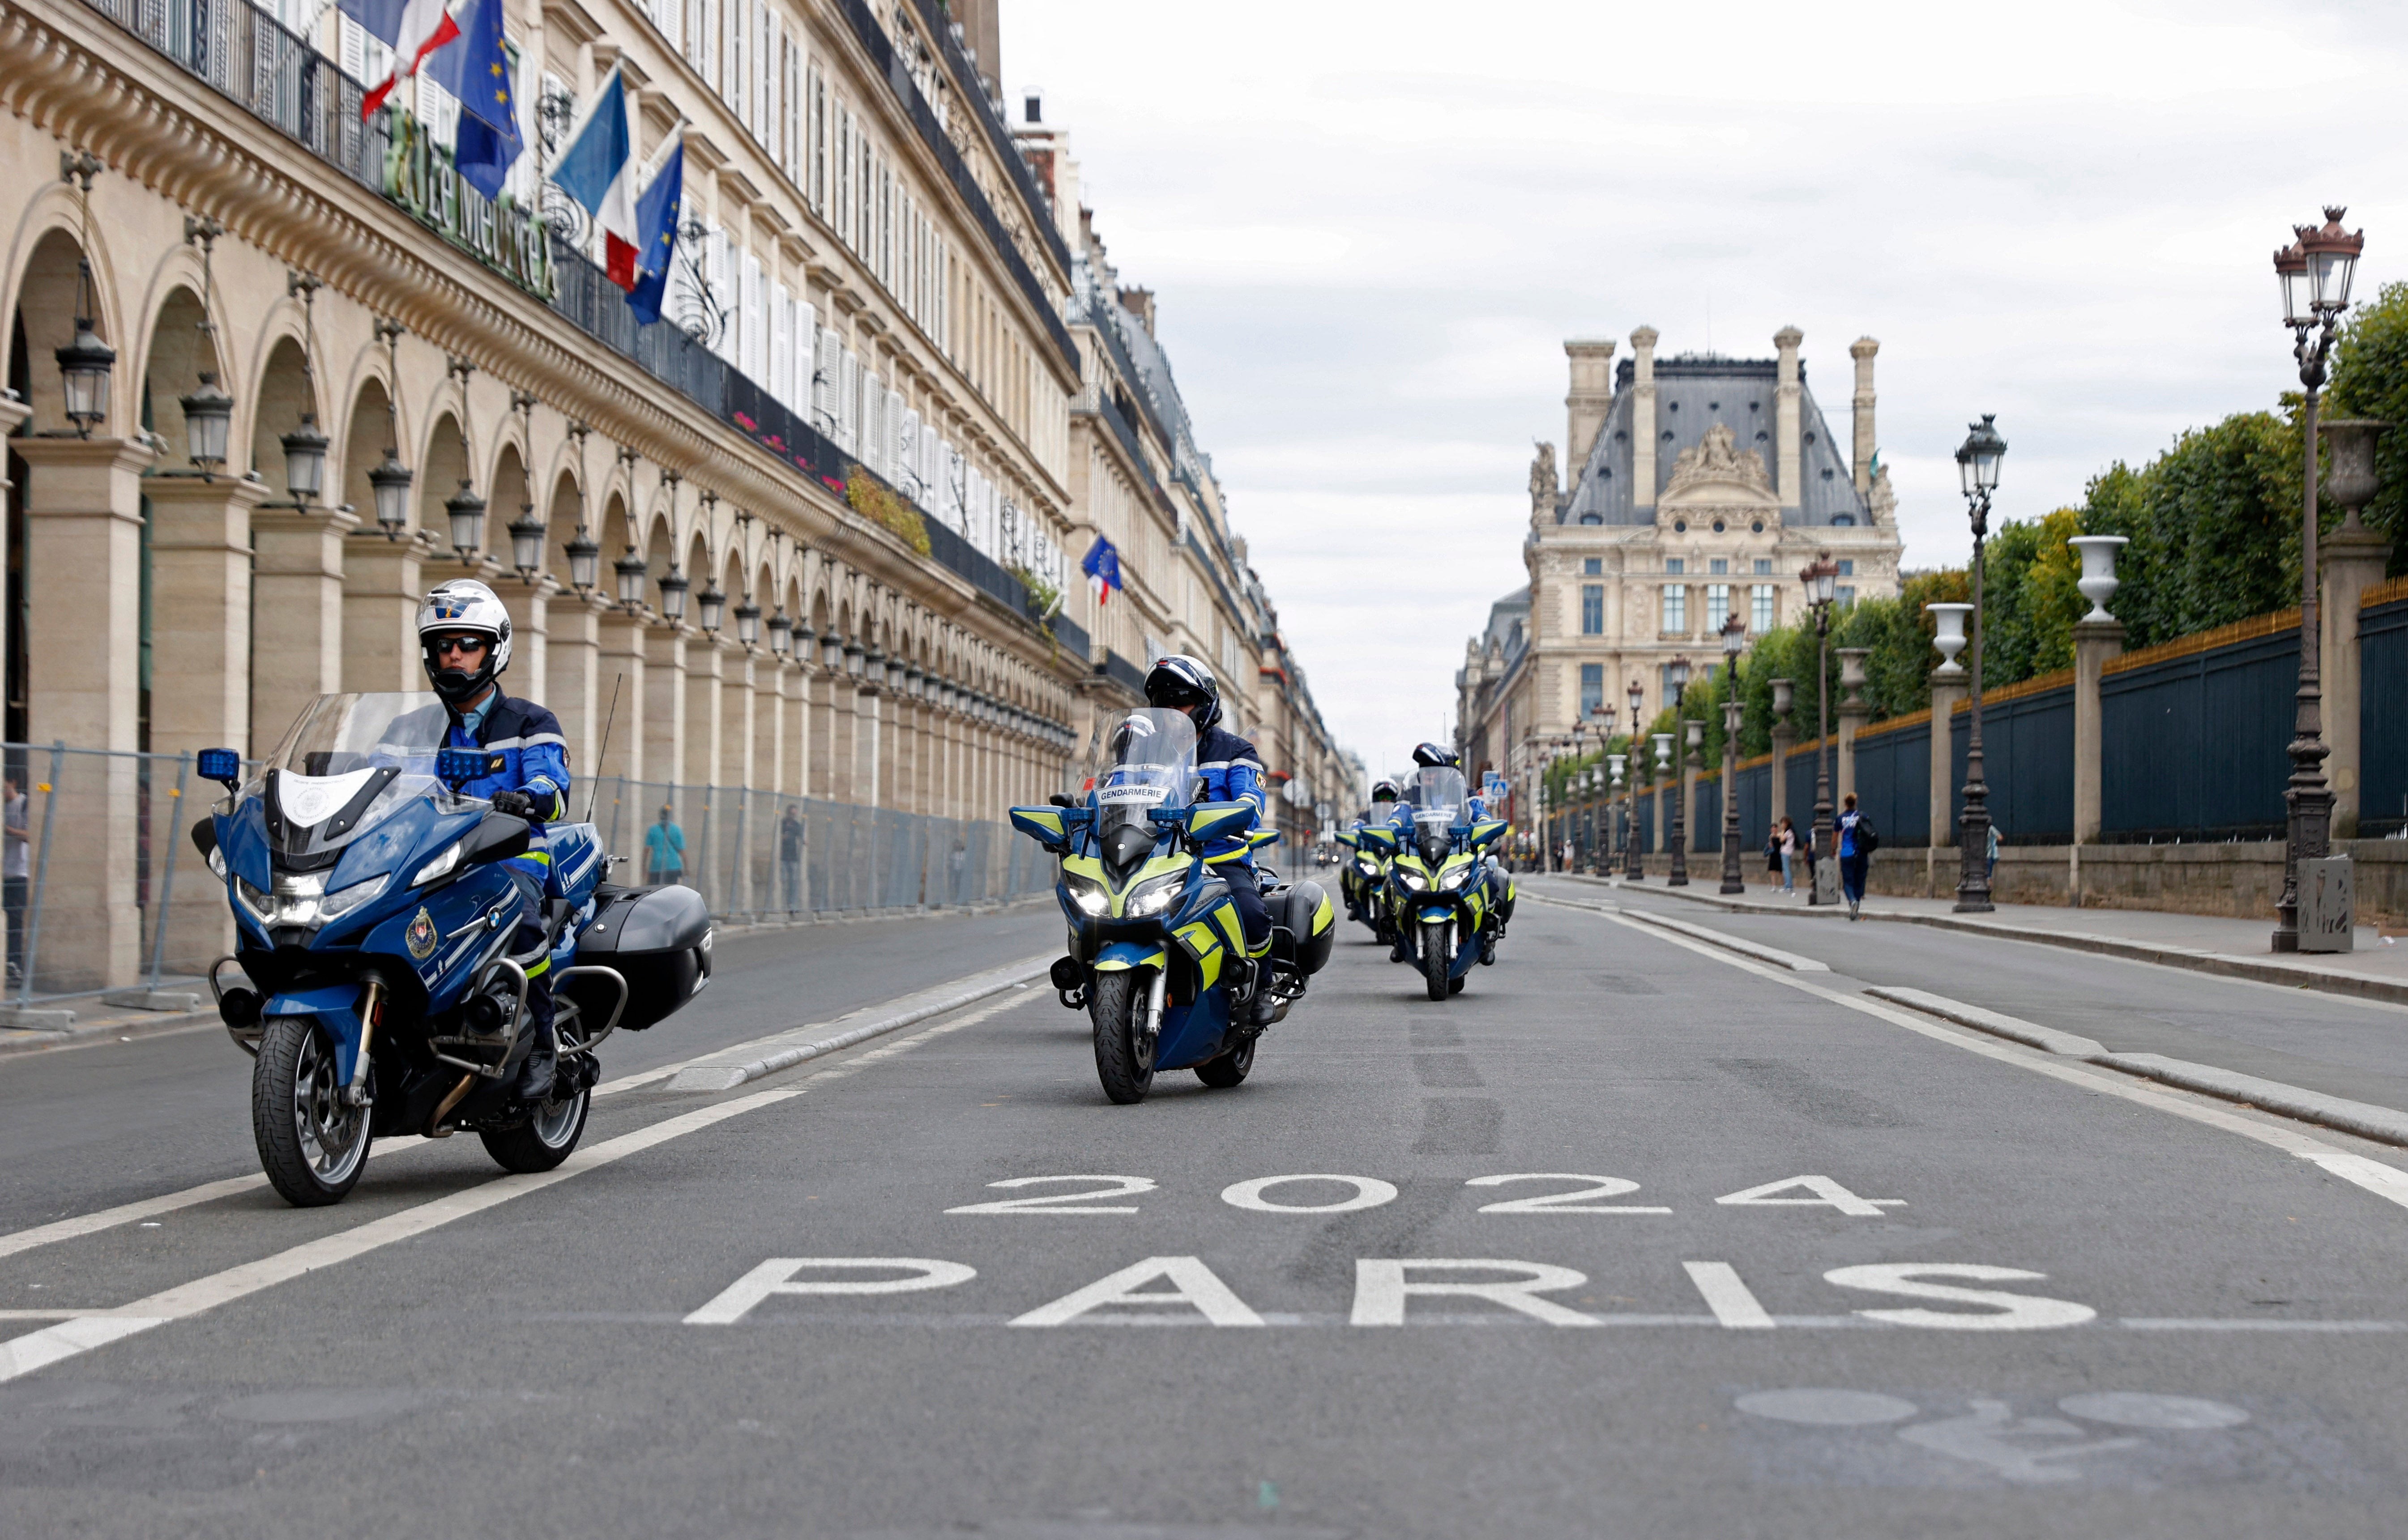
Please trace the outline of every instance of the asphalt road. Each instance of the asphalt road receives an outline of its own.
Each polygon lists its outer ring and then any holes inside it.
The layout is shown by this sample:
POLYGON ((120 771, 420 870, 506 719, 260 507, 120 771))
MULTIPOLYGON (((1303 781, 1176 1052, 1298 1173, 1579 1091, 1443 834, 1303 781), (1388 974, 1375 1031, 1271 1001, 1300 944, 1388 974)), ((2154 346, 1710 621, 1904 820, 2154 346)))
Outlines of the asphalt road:
MULTIPOLYGON (((10 1232, 249 1169, 242 1059, 206 1033, 0 1063, 0 1311, 138 1310, 71 1323, 93 1344, 0 1383, 0 1533, 252 1537, 355 1533, 1136 1540, 1273 1536, 2372 1535, 2397 1533, 2408 1414, 2408 1155, 2041 1055, 1864 1000, 1853 975, 1786 975, 1613 918, 1531 903, 1465 995, 1435 1005, 1356 930, 1234 1091, 1169 1074, 1141 1106, 1111 1107, 1096 1090, 1083 1020, 1028 989, 717 1096, 632 1090, 602 1101, 581 1154, 551 1181, 499 1177, 472 1139, 413 1145, 380 1158, 340 1208, 300 1214, 256 1190, 7 1254, 10 1232)), ((618 1052, 613 1077, 1043 952, 1058 935, 1049 915, 810 931, 728 948, 710 1003, 618 1052)), ((1899 980, 1968 998, 1996 963, 1883 949, 1899 980)), ((2085 958, 2089 993, 2149 998, 2164 971, 2085 958)))

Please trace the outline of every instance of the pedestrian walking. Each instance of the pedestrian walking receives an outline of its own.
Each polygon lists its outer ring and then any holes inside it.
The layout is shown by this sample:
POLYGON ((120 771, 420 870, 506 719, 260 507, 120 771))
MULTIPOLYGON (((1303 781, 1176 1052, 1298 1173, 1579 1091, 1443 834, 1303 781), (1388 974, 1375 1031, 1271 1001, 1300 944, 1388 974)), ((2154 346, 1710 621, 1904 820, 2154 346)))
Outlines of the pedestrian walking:
POLYGON ((1838 834, 1841 877, 1851 920, 1858 919, 1870 856, 1878 845, 1878 833, 1857 806, 1857 798, 1852 792, 1843 798, 1843 809, 1838 820, 1838 834))
POLYGON ((685 841, 681 828, 673 820, 673 808, 666 804, 660 807, 656 823, 647 830, 645 837, 647 880, 653 885, 672 885, 680 883, 683 874, 685 841))
POLYGON ((790 914, 798 913, 801 907, 801 872, 806 836, 805 826, 796 805, 790 803, 785 809, 779 826, 779 856, 784 910, 790 914))
POLYGON ((1985 880, 1994 886, 1996 866, 1998 862, 2000 844, 1999 827, 1994 821, 1987 825, 1985 846, 1985 880))
POLYGON ((1784 815, 1780 823, 1774 860, 1781 876, 1784 896, 1795 898, 1794 866, 1799 848, 1798 834, 1793 820, 1784 815))
POLYGON ((0 907, 5 907, 7 946, 7 978, 11 984, 21 982, 24 943, 24 924, 30 877, 29 806, 17 776, 0 777, 0 907))

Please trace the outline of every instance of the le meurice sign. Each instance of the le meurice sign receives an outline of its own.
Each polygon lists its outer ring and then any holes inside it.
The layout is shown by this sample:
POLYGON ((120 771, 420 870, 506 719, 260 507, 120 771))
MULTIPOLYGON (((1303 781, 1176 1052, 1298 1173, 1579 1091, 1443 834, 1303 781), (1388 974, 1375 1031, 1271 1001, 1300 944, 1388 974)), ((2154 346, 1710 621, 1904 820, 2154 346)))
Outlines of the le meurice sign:
POLYGON ((548 242, 540 217, 508 195, 490 201, 458 177, 448 148, 434 143, 415 115, 396 110, 384 171, 383 192, 428 228, 531 293, 549 301, 555 289, 548 242))

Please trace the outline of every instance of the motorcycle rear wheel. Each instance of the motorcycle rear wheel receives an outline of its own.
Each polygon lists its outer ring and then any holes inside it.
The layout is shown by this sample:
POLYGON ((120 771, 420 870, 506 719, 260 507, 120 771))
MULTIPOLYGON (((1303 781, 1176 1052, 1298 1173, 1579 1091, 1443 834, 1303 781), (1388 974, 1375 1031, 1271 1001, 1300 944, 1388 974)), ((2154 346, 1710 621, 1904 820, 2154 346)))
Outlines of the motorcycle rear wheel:
POLYGON ((565 1161, 580 1142, 590 1113, 591 1088, 581 1088, 567 1101, 544 1103, 528 1121, 508 1129, 480 1130, 480 1137, 490 1156, 503 1168, 513 1173, 529 1174, 553 1170, 565 1161))
POLYGON ((1257 1038, 1249 1036, 1230 1050, 1195 1066, 1195 1073, 1206 1086, 1220 1089, 1234 1088, 1242 1082, 1250 1072, 1255 1054, 1257 1038))
POLYGON ((1141 1101, 1149 1091, 1155 1072, 1151 1054, 1140 1055, 1139 1023, 1151 980, 1146 969, 1121 969, 1097 974, 1091 988, 1090 1011, 1094 1028, 1095 1050, 1099 1080, 1108 1098, 1116 1105, 1132 1105, 1141 1101))
POLYGON ((314 1017, 284 1016, 272 1019, 265 1027, 254 1063, 252 1092, 254 1136, 263 1169, 279 1194, 294 1206, 322 1206, 340 1202, 362 1175, 371 1140, 367 1108, 348 1106, 336 1074, 336 1048, 314 1017))
POLYGON ((1421 949, 1427 996, 1432 1001, 1443 1001, 1449 996, 1449 971, 1451 960, 1446 954, 1445 936, 1446 926, 1442 923, 1426 923, 1422 926, 1421 949))

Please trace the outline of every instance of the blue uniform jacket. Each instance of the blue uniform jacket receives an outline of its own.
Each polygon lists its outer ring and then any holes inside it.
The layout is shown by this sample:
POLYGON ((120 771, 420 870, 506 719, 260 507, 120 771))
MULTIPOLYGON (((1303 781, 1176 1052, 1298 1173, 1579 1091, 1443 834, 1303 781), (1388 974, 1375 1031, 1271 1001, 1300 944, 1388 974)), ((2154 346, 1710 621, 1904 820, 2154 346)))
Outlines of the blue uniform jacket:
POLYGON ((447 748, 485 749, 488 756, 485 773, 461 785, 463 794, 485 798, 502 791, 524 791, 535 802, 535 835, 527 854, 509 863, 544 882, 548 891, 551 857, 542 824, 566 819, 570 783, 564 735, 555 716, 538 704, 505 695, 498 697, 474 733, 454 716, 443 739, 447 748))
MULTIPOLYGON (((1246 832, 1261 824, 1268 807, 1262 782, 1265 768, 1250 742, 1217 725, 1203 734, 1198 743, 1197 770, 1204 785, 1198 802, 1242 802, 1252 805, 1255 814, 1246 832)), ((1251 848, 1242 834, 1214 841, 1205 849, 1208 864, 1236 863, 1251 866, 1251 848)))

